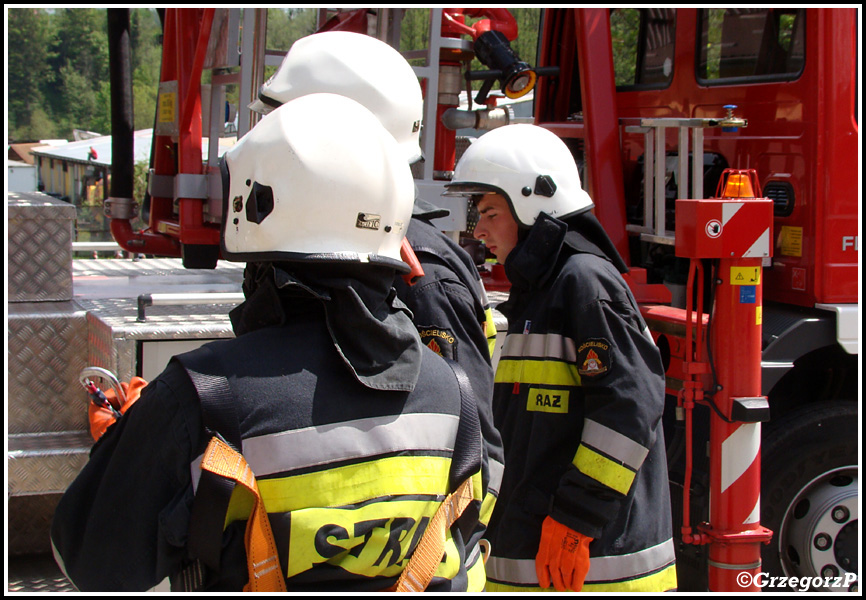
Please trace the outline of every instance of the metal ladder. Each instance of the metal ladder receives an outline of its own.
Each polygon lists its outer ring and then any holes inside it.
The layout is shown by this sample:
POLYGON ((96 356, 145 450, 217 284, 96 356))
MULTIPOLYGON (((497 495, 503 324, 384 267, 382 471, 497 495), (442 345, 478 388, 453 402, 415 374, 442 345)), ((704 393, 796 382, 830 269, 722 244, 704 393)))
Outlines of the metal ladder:
POLYGON ((643 133, 645 142, 644 167, 644 205, 642 225, 627 224, 627 231, 639 233, 642 241, 674 246, 674 232, 665 229, 666 131, 675 127, 678 132, 677 161, 677 199, 702 199, 704 183, 704 129, 721 127, 727 131, 747 126, 747 121, 733 116, 734 105, 725 105, 727 115, 723 118, 658 118, 640 119, 640 125, 625 126, 626 133, 643 133), (691 133, 692 143, 692 177, 691 196, 687 188, 689 176, 689 139, 691 133))

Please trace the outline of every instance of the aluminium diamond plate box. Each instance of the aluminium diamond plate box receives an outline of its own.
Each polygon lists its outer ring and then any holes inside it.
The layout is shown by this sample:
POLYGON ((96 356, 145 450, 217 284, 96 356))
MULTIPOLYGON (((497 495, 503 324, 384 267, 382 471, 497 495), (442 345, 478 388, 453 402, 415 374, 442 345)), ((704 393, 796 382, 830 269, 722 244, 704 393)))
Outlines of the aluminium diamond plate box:
POLYGON ((73 292, 71 264, 72 258, 72 244, 76 211, 73 205, 38 192, 27 193, 7 192, 8 218, 7 222, 8 302, 19 302, 68 301, 72 299, 73 292))

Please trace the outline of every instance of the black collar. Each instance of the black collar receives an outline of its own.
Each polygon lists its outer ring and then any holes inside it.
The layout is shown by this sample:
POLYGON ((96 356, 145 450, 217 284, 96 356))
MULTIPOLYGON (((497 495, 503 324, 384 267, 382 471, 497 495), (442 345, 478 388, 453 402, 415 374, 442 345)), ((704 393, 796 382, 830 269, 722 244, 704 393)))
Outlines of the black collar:
POLYGON ((406 391, 413 391, 419 375, 422 347, 408 309, 397 297, 392 287, 395 271, 386 267, 371 265, 350 267, 319 264, 249 263, 245 272, 244 291, 246 300, 229 314, 237 336, 264 327, 280 327, 293 318, 305 318, 311 309, 323 310, 332 342, 346 365, 359 382, 372 389, 406 391))

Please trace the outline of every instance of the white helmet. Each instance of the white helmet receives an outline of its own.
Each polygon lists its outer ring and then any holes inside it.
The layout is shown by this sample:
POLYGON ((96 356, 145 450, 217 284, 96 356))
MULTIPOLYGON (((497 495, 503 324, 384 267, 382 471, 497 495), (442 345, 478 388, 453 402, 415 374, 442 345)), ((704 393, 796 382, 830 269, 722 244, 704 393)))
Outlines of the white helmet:
POLYGON ((404 272, 409 267, 401 261, 401 246, 411 214, 415 188, 410 168, 392 136, 386 131, 371 112, 353 100, 333 94, 313 94, 289 102, 270 113, 225 154, 222 163, 224 203, 222 241, 223 258, 244 262, 279 261, 366 262, 392 266, 404 272))
POLYGON ((423 106, 422 90, 413 69, 400 53, 385 42, 363 34, 340 31, 330 31, 310 35, 295 41, 279 68, 260 90, 259 99, 250 105, 251 109, 264 114, 287 101, 312 93, 331 93, 346 96, 360 103, 373 112, 383 125, 394 137, 403 150, 409 163, 416 162, 422 155, 419 143, 423 106))
POLYGON ((495 192, 506 196, 516 221, 524 227, 531 227, 541 211, 559 219, 590 210, 594 205, 587 192, 583 190, 575 161, 569 149, 561 139, 547 129, 527 124, 514 124, 492 130, 480 137, 468 147, 456 165, 451 182, 446 184, 446 196, 470 196, 495 192))

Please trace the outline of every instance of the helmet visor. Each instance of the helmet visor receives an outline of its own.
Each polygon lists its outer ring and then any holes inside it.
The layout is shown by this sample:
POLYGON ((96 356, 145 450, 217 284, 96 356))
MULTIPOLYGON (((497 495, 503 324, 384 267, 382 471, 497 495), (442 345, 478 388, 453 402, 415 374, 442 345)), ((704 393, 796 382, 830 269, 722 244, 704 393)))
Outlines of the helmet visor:
POLYGON ((508 198, 508 195, 501 188, 489 184, 474 182, 453 182, 445 185, 445 190, 441 195, 447 197, 469 197, 493 193, 498 193, 508 198))

